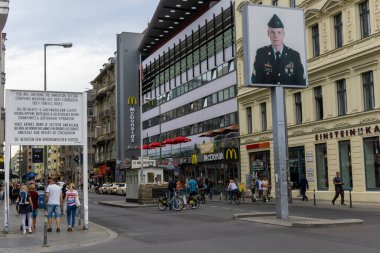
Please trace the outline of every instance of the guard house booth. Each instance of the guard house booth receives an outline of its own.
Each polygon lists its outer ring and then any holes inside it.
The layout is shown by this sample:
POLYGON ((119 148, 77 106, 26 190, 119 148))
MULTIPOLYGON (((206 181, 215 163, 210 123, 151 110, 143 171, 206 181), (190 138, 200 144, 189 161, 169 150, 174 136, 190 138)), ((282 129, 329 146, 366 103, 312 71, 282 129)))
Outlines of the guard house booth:
POLYGON ((126 170, 126 185, 127 183, 126 192, 126 202, 139 202, 139 189, 143 186, 149 184, 154 184, 158 182, 162 182, 163 176, 163 169, 156 167, 156 160, 151 160, 144 158, 143 161, 143 168, 141 165, 141 158, 138 160, 132 160, 131 168, 126 170))

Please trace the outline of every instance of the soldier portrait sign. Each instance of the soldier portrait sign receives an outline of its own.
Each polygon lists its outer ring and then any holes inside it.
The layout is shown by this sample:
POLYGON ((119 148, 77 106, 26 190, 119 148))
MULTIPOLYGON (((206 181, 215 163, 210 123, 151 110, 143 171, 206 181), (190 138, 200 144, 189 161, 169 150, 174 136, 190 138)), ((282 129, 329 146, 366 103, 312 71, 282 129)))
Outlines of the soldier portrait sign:
POLYGON ((247 4, 243 6, 244 70, 244 85, 254 87, 265 87, 282 86, 288 88, 304 88, 308 86, 305 34, 305 26, 303 10, 294 8, 283 8, 267 6, 247 4))

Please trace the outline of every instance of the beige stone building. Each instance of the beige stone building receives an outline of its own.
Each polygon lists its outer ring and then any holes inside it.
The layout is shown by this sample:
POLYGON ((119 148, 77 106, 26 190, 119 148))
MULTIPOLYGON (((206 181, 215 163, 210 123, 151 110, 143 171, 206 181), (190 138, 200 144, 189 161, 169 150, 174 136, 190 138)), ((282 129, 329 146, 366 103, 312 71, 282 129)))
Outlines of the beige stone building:
POLYGON ((289 163, 289 177, 292 184, 294 198, 299 195, 298 184, 301 176, 306 175, 312 192, 315 188, 317 198, 331 200, 334 194, 333 179, 337 170, 341 172, 348 198, 348 189, 352 189, 353 201, 363 201, 380 202, 380 73, 379 69, 380 59, 380 0, 335 0, 277 1, 236 1, 236 34, 238 55, 237 59, 238 93, 241 145, 241 176, 262 174, 268 176, 274 186, 273 150, 272 119, 270 89, 242 87, 243 66, 241 8, 243 2, 260 3, 264 5, 278 5, 284 7, 294 4, 305 10, 309 88, 300 90, 288 88, 285 93, 288 131, 289 163))

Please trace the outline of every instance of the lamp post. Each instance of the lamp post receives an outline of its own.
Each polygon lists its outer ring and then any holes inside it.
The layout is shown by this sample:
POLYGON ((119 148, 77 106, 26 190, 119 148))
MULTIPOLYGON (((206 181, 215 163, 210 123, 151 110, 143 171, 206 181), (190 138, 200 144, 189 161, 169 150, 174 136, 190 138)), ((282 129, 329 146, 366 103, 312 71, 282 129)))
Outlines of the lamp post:
MULTIPOLYGON (((73 44, 70 42, 68 43, 50 43, 44 44, 44 91, 48 90, 47 89, 47 83, 46 72, 47 74, 46 67, 46 51, 47 47, 52 46, 58 46, 66 48, 71 48, 73 44)), ((45 247, 49 246, 47 244, 47 206, 46 197, 45 199, 44 208, 45 212, 44 231, 44 241, 43 246, 45 247)), ((47 148, 48 147, 44 146, 44 151, 45 157, 43 163, 44 161, 44 180, 45 190, 46 192, 47 184, 47 174, 46 176, 47 168, 47 148)))

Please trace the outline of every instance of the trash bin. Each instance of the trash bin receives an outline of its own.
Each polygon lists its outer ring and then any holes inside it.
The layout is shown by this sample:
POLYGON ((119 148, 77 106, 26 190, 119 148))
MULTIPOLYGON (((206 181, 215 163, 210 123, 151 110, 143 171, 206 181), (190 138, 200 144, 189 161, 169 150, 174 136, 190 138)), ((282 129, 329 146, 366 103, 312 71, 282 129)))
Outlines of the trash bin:
POLYGON ((45 201, 45 196, 43 192, 41 193, 39 193, 38 199, 39 207, 40 209, 44 209, 45 201))

